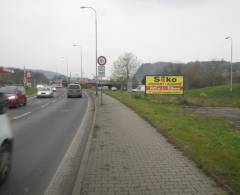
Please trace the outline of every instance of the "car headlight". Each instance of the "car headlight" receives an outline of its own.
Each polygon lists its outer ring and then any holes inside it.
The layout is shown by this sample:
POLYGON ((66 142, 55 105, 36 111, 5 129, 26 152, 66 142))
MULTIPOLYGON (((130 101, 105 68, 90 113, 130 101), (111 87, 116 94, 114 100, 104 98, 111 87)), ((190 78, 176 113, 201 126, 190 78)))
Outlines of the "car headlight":
POLYGON ((16 96, 9 96, 8 99, 11 100, 12 100, 16 99, 16 96))

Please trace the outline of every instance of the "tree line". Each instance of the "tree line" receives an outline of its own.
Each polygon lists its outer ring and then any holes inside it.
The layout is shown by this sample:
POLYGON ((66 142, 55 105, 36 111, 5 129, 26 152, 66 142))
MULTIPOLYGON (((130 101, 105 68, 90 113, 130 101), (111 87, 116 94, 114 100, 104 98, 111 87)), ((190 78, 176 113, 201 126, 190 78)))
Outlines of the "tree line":
MULTIPOLYGON (((135 55, 131 53, 125 53, 118 58, 113 64, 112 69, 112 75, 111 79, 118 87, 122 89, 126 89, 128 84, 129 79, 133 83, 133 87, 139 84, 145 84, 145 75, 162 75, 166 76, 175 75, 180 75, 184 76, 185 89, 198 88, 227 84, 230 82, 230 62, 222 60, 202 61, 198 61, 186 63, 180 63, 162 62, 143 64, 140 67, 140 63, 135 55)), ((236 63, 233 63, 233 83, 240 83, 240 62, 236 63)))
MULTIPOLYGON (((230 63, 225 61, 207 61, 203 62, 199 61, 194 61, 196 62, 190 62, 186 64, 169 63, 169 64, 162 67, 157 73, 157 74, 162 75, 182 75, 184 76, 185 84, 185 88, 189 89, 192 88, 200 88, 204 87, 220 85, 227 84, 230 82, 230 63)), ((234 63, 233 66, 233 83, 239 83, 240 81, 240 63, 234 63)))
MULTIPOLYGON (((0 87, 1 85, 14 84, 23 85, 24 71, 22 69, 18 69, 14 68, 14 73, 0 73, 0 87)), ((42 73, 38 72, 32 72, 32 84, 41 83, 48 83, 49 81, 46 76, 42 73)))

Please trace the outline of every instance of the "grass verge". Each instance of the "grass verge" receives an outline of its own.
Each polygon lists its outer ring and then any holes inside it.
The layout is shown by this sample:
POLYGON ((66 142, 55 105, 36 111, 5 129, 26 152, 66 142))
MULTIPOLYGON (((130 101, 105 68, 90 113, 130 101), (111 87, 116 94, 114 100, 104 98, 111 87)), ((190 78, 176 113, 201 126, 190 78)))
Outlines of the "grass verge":
POLYGON ((196 116, 183 110, 180 106, 173 104, 166 103, 161 103, 153 96, 145 98, 138 94, 129 94, 125 92, 119 92, 106 91, 105 93, 119 100, 135 111, 154 126, 172 142, 182 150, 188 157, 192 159, 207 173, 216 179, 220 183, 230 187, 236 194, 240 194, 240 131, 223 119, 211 118, 200 116, 196 116))
POLYGON ((220 106, 220 107, 224 106, 235 107, 240 107, 240 84, 234 84, 232 94, 230 92, 229 85, 225 85, 210 87, 203 88, 190 90, 186 90, 185 95, 186 101, 190 104, 196 105, 199 106, 220 106))
POLYGON ((192 106, 217 107, 240 107, 240 84, 234 84, 233 87, 233 92, 231 96, 229 89, 229 85, 216 86, 212 87, 201 88, 199 89, 185 90, 185 92, 184 96, 178 96, 180 95, 175 96, 171 95, 172 96, 161 95, 163 96, 151 96, 152 99, 163 104, 175 104, 192 106))
POLYGON ((26 90, 27 96, 31 96, 36 94, 37 92, 37 88, 35 87, 30 87, 26 88, 26 90))

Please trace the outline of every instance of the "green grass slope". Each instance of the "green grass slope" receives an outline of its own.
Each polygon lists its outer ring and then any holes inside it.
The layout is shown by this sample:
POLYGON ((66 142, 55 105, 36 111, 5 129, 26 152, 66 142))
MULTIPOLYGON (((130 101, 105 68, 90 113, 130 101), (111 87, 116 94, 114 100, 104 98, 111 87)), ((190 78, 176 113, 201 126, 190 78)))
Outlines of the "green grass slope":
POLYGON ((217 107, 215 106, 224 107, 240 107, 240 84, 234 84, 232 94, 230 93, 230 89, 229 85, 216 86, 197 89, 187 90, 185 92, 184 98, 184 102, 190 105, 197 106, 210 106, 217 107))
POLYGON ((202 88, 198 89, 186 90, 185 93, 186 96, 202 96, 200 95, 204 93, 208 96, 206 97, 229 98, 240 98, 240 84, 234 84, 233 87, 233 91, 231 96, 230 89, 230 85, 225 85, 210 87, 202 88))

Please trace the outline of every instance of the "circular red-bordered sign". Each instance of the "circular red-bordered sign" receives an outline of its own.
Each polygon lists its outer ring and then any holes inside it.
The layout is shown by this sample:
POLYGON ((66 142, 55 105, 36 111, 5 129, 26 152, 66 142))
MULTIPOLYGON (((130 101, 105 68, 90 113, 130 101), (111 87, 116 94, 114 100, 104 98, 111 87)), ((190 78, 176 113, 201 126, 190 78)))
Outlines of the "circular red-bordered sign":
POLYGON ((105 56, 99 56, 97 62, 98 60, 98 64, 103 66, 104 65, 107 63, 107 60, 105 56))

